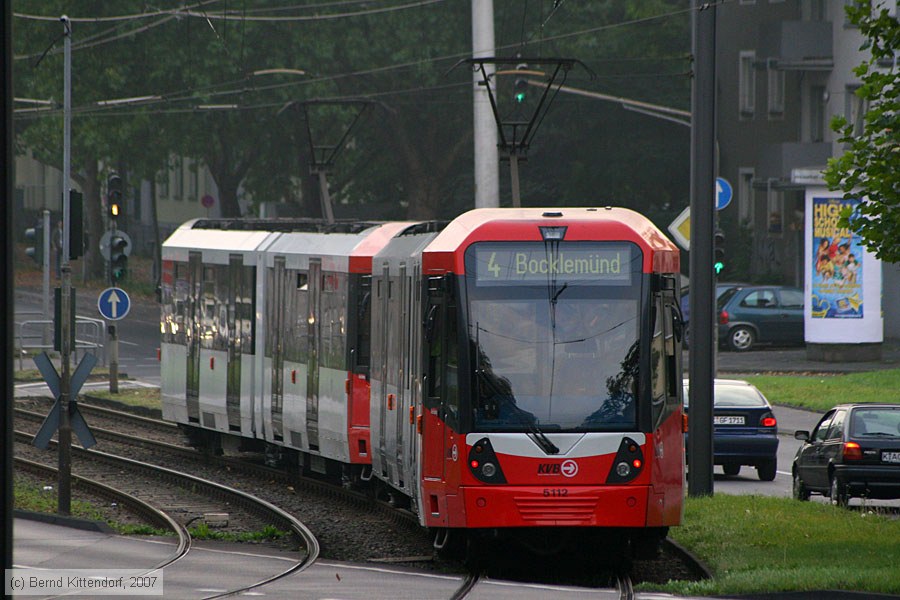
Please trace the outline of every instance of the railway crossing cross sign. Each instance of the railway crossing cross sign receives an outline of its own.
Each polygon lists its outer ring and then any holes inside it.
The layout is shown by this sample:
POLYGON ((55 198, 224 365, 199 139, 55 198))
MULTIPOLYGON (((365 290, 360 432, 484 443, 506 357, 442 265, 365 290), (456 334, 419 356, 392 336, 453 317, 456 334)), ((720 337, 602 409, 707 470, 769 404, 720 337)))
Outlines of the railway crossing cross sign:
POLYGON ((123 289, 112 287, 102 291, 98 298, 98 310, 103 317, 108 320, 119 320, 125 317, 128 313, 130 309, 130 297, 123 289))
MULTIPOLYGON (((60 398, 61 392, 60 377, 46 352, 42 352, 34 358, 34 362, 43 376, 55 399, 54 405, 32 441, 33 445, 41 449, 46 449, 50 440, 59 427, 61 407, 60 398)), ((72 376, 70 382, 70 388, 69 415, 71 428, 86 449, 95 445, 96 441, 79 410, 75 399, 91 371, 98 361, 94 354, 85 354, 72 376)))

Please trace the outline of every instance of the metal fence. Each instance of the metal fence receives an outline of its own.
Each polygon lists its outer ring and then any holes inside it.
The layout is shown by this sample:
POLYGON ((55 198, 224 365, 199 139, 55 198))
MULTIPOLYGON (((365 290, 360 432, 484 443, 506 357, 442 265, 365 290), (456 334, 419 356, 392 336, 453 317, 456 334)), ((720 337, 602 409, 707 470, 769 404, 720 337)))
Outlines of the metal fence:
MULTIPOLYGON (((16 323, 16 351, 19 361, 19 370, 24 369, 23 360, 25 356, 34 352, 46 351, 53 352, 53 320, 43 319, 29 319, 16 323)), ((75 343, 73 349, 77 363, 80 354, 93 351, 102 365, 106 366, 105 331, 105 324, 103 320, 80 316, 76 316, 75 327, 75 343)))

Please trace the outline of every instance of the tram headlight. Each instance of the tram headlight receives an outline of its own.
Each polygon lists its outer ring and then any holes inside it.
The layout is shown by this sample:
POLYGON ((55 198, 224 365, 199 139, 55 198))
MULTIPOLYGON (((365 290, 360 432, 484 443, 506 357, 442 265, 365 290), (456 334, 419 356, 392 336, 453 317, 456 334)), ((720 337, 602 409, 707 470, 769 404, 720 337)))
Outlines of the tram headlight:
POLYGON ((493 484, 504 484, 506 481, 500 462, 491 445, 489 438, 485 437, 476 442, 469 451, 468 457, 470 472, 475 478, 484 483, 493 484))
POLYGON ((640 476, 645 467, 645 462, 641 446, 634 440, 626 436, 623 437, 618 450, 611 465, 606 480, 606 484, 620 484, 627 483, 634 480, 640 476))

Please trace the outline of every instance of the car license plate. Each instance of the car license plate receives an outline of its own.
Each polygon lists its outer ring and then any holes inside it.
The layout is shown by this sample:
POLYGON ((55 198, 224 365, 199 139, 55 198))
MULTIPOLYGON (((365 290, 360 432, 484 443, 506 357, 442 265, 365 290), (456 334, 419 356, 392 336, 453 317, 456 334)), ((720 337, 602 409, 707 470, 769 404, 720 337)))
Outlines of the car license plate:
POLYGON ((742 416, 714 416, 714 425, 745 425, 745 418, 742 416))
POLYGON ((900 452, 894 451, 882 451, 882 462, 892 463, 896 463, 900 464, 900 452))

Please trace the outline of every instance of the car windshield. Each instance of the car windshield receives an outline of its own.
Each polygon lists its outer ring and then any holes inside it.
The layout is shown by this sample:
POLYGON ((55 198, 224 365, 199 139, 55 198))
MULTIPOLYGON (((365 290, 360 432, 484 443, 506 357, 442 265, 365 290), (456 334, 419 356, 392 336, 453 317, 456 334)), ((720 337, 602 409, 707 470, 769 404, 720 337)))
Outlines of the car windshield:
POLYGON ((900 406, 895 407, 883 407, 855 409, 852 414, 850 436, 858 437, 900 438, 900 406))
MULTIPOLYGON (((714 386, 714 408, 755 408, 767 406, 767 401, 755 387, 739 385, 718 384, 714 386)), ((684 385, 684 406, 688 407, 689 389, 689 385, 684 385)))

